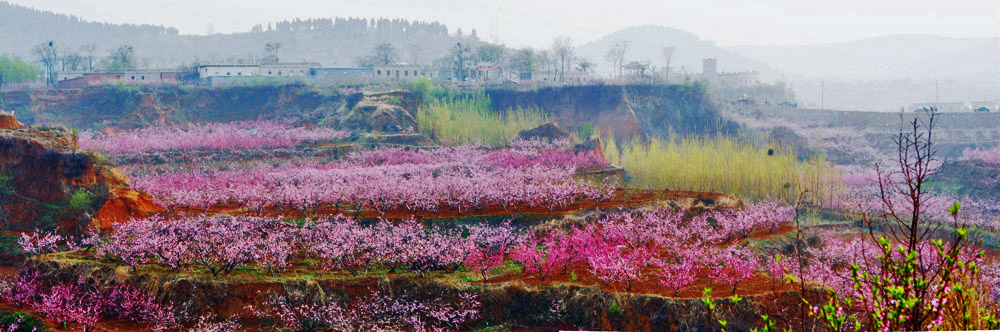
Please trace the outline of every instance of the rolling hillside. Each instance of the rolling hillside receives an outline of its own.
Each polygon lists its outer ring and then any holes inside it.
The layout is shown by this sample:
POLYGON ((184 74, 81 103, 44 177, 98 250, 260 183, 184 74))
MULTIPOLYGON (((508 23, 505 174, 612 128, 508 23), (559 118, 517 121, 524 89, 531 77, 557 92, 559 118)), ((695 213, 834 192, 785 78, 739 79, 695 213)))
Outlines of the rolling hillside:
POLYGON ((660 69, 666 64, 661 50, 668 46, 676 46, 676 53, 672 62, 671 66, 676 72, 683 70, 690 74, 698 74, 702 72, 702 59, 707 58, 718 58, 718 71, 737 71, 756 70, 761 72, 763 80, 776 80, 781 78, 782 74, 774 67, 759 61, 754 60, 718 46, 691 33, 663 26, 647 25, 623 29, 603 37, 595 41, 577 47, 578 56, 587 58, 597 64, 597 70, 602 73, 610 73, 611 64, 603 58, 612 44, 619 40, 628 41, 630 45, 626 55, 626 62, 649 60, 660 69))

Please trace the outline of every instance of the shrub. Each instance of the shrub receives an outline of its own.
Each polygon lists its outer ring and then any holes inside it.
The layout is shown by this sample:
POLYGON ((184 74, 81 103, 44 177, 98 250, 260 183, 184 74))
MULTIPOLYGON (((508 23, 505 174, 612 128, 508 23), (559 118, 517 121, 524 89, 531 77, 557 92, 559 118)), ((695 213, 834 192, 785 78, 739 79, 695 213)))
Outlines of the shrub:
POLYGON ((12 172, 8 171, 3 171, 5 172, 0 172, 0 198, 7 195, 11 195, 16 193, 16 189, 13 184, 13 176, 12 172))
POLYGON ((15 56, 9 56, 5 55, 0 57, 0 77, 0 87, 8 83, 28 83, 36 81, 40 74, 41 70, 28 62, 24 61, 19 57, 15 56))
POLYGON ((821 198, 829 198, 839 186, 839 173, 820 157, 801 161, 793 151, 778 148, 772 156, 766 152, 774 146, 762 146, 749 142, 743 142, 733 138, 694 138, 667 140, 653 138, 645 144, 637 139, 621 143, 620 155, 613 139, 606 139, 604 149, 608 163, 618 163, 633 177, 629 183, 633 187, 723 192, 753 199, 782 198, 789 202, 795 199, 798 192, 807 188, 821 198))
POLYGON ((52 330, 46 327, 43 321, 37 317, 28 313, 20 312, 11 312, 0 309, 0 331, 7 332, 47 332, 52 330))
POLYGON ((483 93, 467 96, 446 95, 430 101, 426 101, 418 112, 417 121, 420 130, 431 135, 438 142, 455 144, 466 143, 478 143, 496 146, 503 145, 515 138, 520 131, 531 129, 548 122, 547 116, 539 110, 533 109, 519 109, 500 112, 493 110, 491 100, 483 93))
POLYGON ((609 319, 616 320, 621 320, 624 316, 624 311, 619 305, 617 301, 613 301, 609 307, 608 306, 607 312, 609 319))
POLYGON ((413 81, 410 85, 410 91, 419 96, 422 101, 427 101, 431 98, 434 88, 433 83, 429 79, 425 77, 421 77, 413 81))
POLYGON ((402 100, 398 97, 394 96, 389 96, 391 97, 386 98, 385 103, 391 105, 398 106, 402 106, 403 104, 402 100))
POLYGON ((89 207, 93 203, 93 199, 92 194, 88 191, 84 189, 80 188, 75 192, 71 196, 69 202, 69 209, 76 211, 80 211, 85 209, 89 207))

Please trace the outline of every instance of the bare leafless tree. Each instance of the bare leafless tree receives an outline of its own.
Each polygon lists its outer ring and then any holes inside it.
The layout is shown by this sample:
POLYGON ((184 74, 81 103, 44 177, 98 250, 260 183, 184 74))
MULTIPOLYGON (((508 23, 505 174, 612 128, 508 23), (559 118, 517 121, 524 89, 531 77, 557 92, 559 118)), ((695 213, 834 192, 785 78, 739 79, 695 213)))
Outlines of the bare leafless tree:
POLYGON ((625 59, 625 54, 626 54, 630 44, 628 41, 616 40, 612 45, 607 52, 605 56, 605 59, 612 64, 612 69, 617 70, 614 76, 619 77, 623 74, 623 70, 625 59))
POLYGON ((62 66, 63 70, 78 70, 83 64, 84 57, 77 53, 71 53, 65 50, 64 49, 64 54, 62 57, 62 66))
POLYGON ((128 71, 136 69, 135 51, 134 47, 130 45, 122 45, 116 49, 109 51, 110 64, 108 69, 116 71, 128 71))
MULTIPOLYGON (((888 170, 883 166, 876 164, 879 188, 879 197, 882 207, 873 218, 865 218, 870 225, 877 222, 884 223, 885 233, 898 244, 906 245, 908 250, 915 250, 918 244, 942 227, 941 221, 934 218, 927 218, 922 208, 926 205, 929 194, 925 185, 930 176, 939 170, 941 164, 936 158, 936 153, 934 149, 933 130, 936 124, 937 110, 932 108, 925 121, 918 115, 911 121, 907 122, 907 130, 901 130, 893 140, 897 147, 897 153, 893 162, 895 170, 888 170)), ((868 227, 872 229, 881 229, 884 227, 868 227)))
POLYGON ((32 50, 32 53, 36 60, 43 65, 46 73, 46 83, 50 85, 54 85, 55 81, 56 67, 59 61, 59 51, 54 41, 49 41, 35 46, 32 50))
POLYGON ((417 43, 412 43, 414 44, 410 44, 405 48, 409 56, 410 61, 412 65, 424 65, 424 60, 425 50, 422 45, 417 43))
POLYGON ((552 50, 554 58, 558 63, 559 81, 565 81, 565 72, 572 67, 572 62, 574 58, 574 52, 575 50, 572 39, 566 36, 557 36, 552 43, 552 50))
POLYGON ((281 46, 281 42, 272 42, 265 45, 265 56, 262 62, 266 63, 270 63, 277 64, 280 60, 279 55, 279 51, 281 46))
POLYGON ((548 71, 551 75, 553 64, 557 62, 554 61, 550 50, 541 50, 535 53, 535 62, 538 67, 542 68, 543 71, 548 71))
POLYGON ((665 75, 665 81, 669 84, 669 76, 672 59, 676 53, 676 46, 669 46, 662 49, 662 54, 665 60, 665 65, 664 69, 665 75))
POLYGON ((468 76, 473 56, 471 49, 467 44, 463 45, 462 43, 458 43, 451 49, 450 63, 456 79, 459 81, 464 81, 468 76))
POLYGON ((593 69, 596 65, 595 63, 588 58, 579 58, 577 61, 577 67, 580 72, 584 74, 585 74, 589 73, 591 69, 593 69))
MULTIPOLYGON (((946 244, 942 241, 937 243, 940 255, 926 254, 929 247, 944 228, 948 218, 931 212, 932 208, 946 209, 932 203, 932 194, 928 191, 927 182, 940 169, 941 163, 936 157, 933 134, 938 114, 936 108, 932 108, 925 116, 918 114, 910 121, 900 121, 906 124, 892 140, 898 149, 889 169, 876 164, 879 190, 878 195, 879 207, 873 211, 863 210, 861 217, 871 240, 881 243, 878 262, 865 270, 851 272, 861 276, 854 287, 874 289, 886 284, 898 285, 899 294, 884 291, 860 297, 858 303, 861 308, 877 308, 871 303, 890 304, 900 298, 913 304, 901 309, 907 320, 900 323, 904 330, 923 330, 936 315, 934 310, 928 310, 931 302, 940 300, 941 293, 952 289, 949 283, 958 271, 955 262, 963 248, 964 231, 958 217, 959 206, 957 201, 950 210, 954 238, 946 244)), ((869 311, 866 316, 871 317, 876 315, 869 311)))
POLYGON ((390 43, 381 43, 372 49, 369 54, 362 59, 360 64, 364 66, 385 65, 394 65, 399 63, 399 51, 390 43))
POLYGON ((96 54, 98 48, 96 44, 92 43, 86 44, 81 46, 80 50, 82 54, 86 56, 88 61, 88 71, 94 71, 94 58, 96 54))

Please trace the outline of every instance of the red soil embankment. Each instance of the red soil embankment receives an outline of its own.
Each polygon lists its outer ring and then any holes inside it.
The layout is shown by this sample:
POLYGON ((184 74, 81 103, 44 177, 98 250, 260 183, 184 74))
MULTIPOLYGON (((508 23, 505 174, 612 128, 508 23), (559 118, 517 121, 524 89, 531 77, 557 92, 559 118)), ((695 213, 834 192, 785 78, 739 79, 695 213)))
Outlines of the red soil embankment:
POLYGON ((15 129, 19 128, 23 126, 13 115, 5 113, 0 110, 0 129, 15 129))
POLYGON ((154 202, 152 196, 146 193, 130 189, 118 188, 110 190, 108 198, 104 205, 97 211, 92 223, 99 229, 111 229, 119 223, 125 222, 132 219, 145 218, 155 214, 165 212, 165 209, 154 202))
POLYGON ((576 211, 604 209, 631 208, 645 206, 662 201, 670 201, 684 204, 684 208, 721 206, 734 207, 740 202, 728 194, 690 191, 646 190, 623 189, 615 189, 613 198, 605 201, 585 200, 563 206, 557 206, 552 209, 539 205, 519 205, 506 208, 497 204, 489 204, 482 207, 465 207, 461 210, 448 206, 439 207, 436 211, 415 212, 404 209, 392 209, 382 213, 366 208, 359 214, 348 206, 343 205, 339 206, 327 205, 308 210, 303 215, 302 210, 289 206, 267 206, 260 215, 238 204, 217 204, 208 208, 188 207, 177 207, 173 211, 194 214, 220 214, 250 216, 290 217, 294 218, 309 217, 332 217, 340 214, 362 218, 417 219, 450 218, 475 216, 480 217, 526 214, 535 215, 561 216, 576 211))
POLYGON ((17 231, 52 231, 56 225, 63 232, 84 231, 93 220, 98 230, 120 221, 163 211, 148 196, 128 189, 125 177, 106 164, 99 156, 79 150, 74 133, 64 129, 30 126, 23 126, 12 116, 0 113, 0 199, 0 230, 17 231))

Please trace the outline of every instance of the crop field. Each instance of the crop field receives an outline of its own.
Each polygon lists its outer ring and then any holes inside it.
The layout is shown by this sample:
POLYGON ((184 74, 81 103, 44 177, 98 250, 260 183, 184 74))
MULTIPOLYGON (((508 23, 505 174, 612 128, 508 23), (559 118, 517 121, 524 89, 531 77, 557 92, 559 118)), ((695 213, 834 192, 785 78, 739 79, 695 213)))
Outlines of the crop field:
MULTIPOLYGON (((907 190, 907 172, 831 163, 820 156, 800 158, 794 150, 725 138, 607 142, 584 149, 567 140, 511 139, 527 120, 509 120, 494 114, 486 124, 506 133, 470 139, 439 126, 438 139, 457 138, 442 146, 361 148, 346 131, 265 121, 172 126, 103 133, 86 131, 77 134, 78 149, 99 155, 123 174, 129 187, 148 195, 159 209, 144 217, 116 221, 113 228, 75 233, 25 232, 17 243, 31 258, 23 269, 0 282, 2 305, 44 317, 48 329, 65 330, 227 331, 232 330, 434 331, 548 330, 568 328, 663 330, 658 324, 679 324, 690 330, 707 323, 719 328, 821 329, 838 330, 840 321, 870 329, 881 326, 908 327, 917 318, 924 327, 941 329, 993 327, 1000 269, 996 261, 996 205, 943 194, 924 198, 917 212, 907 190), (919 301, 920 307, 900 307, 898 295, 880 293, 877 287, 904 287, 916 279, 928 283, 906 301, 919 301), (912 247, 906 247, 907 229, 893 221, 915 215, 935 227, 919 228, 912 247), (650 312, 670 307, 694 316, 664 320, 650 312)), ((995 165, 995 150, 966 151, 966 159, 995 165)))

